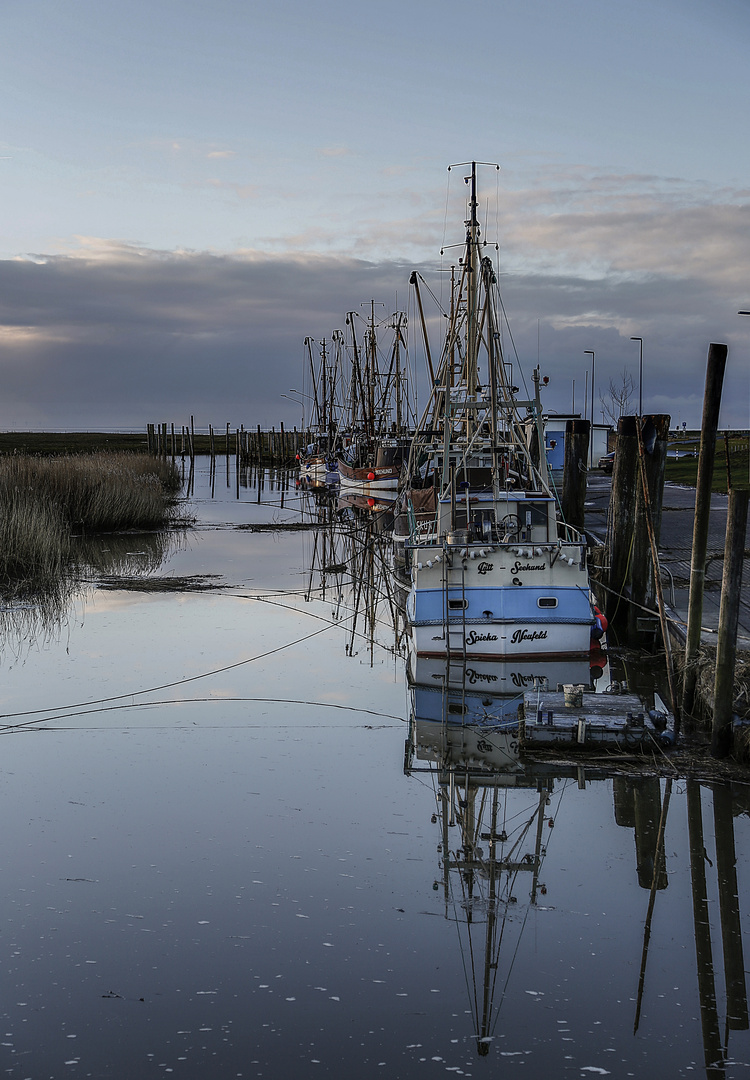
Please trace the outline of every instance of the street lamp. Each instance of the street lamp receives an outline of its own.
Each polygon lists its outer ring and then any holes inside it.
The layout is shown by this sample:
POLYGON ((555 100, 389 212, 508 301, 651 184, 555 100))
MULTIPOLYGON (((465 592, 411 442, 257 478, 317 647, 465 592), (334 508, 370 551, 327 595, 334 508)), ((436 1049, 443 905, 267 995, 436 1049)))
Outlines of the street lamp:
POLYGON ((642 383, 643 363, 643 340, 641 337, 631 336, 630 340, 635 340, 639 342, 640 349, 639 358, 639 417, 642 417, 643 413, 642 383))
POLYGON ((591 397, 591 421, 590 444, 590 466, 593 467, 593 454, 594 430, 594 388, 595 366, 595 352, 592 350, 584 350, 584 354, 591 355, 592 359, 591 397))
MULTIPOLYGON (((302 428, 304 433, 305 427, 305 404, 303 400, 299 400, 299 398, 293 398, 288 395, 282 393, 280 397, 293 402, 301 407, 302 411, 302 428)), ((309 396, 300 394, 298 391, 291 389, 289 393, 299 394, 300 398, 309 396)))

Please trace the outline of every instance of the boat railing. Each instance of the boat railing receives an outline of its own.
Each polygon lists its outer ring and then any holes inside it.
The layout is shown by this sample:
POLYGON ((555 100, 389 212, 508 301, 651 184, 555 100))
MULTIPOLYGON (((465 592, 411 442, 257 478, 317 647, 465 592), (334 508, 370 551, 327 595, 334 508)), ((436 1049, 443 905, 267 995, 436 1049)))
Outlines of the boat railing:
POLYGON ((409 528, 410 542, 413 544, 433 544, 438 543, 440 536, 436 521, 417 521, 412 507, 409 504, 409 528))
POLYGON ((558 538, 565 542, 576 543, 586 543, 585 537, 578 529, 562 521, 558 521, 557 525, 558 529, 558 538))

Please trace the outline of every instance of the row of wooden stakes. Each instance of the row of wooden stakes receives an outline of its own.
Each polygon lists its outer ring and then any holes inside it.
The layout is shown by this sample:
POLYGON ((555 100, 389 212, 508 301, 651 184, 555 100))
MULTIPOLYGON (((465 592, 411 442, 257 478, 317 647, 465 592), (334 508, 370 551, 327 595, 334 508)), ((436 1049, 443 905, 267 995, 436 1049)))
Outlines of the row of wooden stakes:
POLYGON ((255 430, 241 426, 232 430, 228 422, 223 430, 208 424, 208 431, 196 432, 192 415, 189 425, 181 425, 178 430, 173 423, 147 424, 147 446, 149 454, 166 458, 189 458, 193 460, 197 454, 209 455, 213 460, 217 457, 233 457, 241 464, 255 463, 289 467, 294 464, 298 453, 304 448, 305 436, 295 428, 286 430, 282 421, 278 430, 274 427, 263 431, 259 424, 255 430))

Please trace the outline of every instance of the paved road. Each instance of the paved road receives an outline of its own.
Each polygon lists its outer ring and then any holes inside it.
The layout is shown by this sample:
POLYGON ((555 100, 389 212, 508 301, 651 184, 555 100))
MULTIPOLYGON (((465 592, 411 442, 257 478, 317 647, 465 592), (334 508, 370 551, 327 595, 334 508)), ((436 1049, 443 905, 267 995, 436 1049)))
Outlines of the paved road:
MULTIPOLYGON (((695 489, 667 483, 665 487, 659 553, 662 566, 665 598, 683 622, 687 619, 695 494, 695 489)), ((708 562, 702 620, 709 641, 718 624, 728 497, 723 495, 712 495, 708 543, 708 562)), ((590 476, 586 505, 586 524, 588 529, 602 539, 606 539, 608 510, 611 485, 611 477, 595 472, 590 476)), ((746 559, 743 575, 743 586, 740 612, 739 645, 750 649, 750 560, 746 559)), ((746 548, 750 548, 750 539, 746 539, 746 548)))

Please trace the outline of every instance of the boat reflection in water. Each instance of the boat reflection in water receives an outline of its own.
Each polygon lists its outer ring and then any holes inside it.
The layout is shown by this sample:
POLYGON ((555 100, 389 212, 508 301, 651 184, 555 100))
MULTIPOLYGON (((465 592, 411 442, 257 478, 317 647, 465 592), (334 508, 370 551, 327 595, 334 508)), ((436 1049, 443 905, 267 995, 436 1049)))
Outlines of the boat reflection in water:
POLYGON ((606 661, 592 665, 589 659, 549 662, 512 660, 503 662, 476 661, 459 663, 449 658, 421 658, 413 650, 409 658, 407 675, 411 699, 410 736, 407 745, 407 758, 439 762, 442 767, 501 768, 511 765, 520 768, 520 739, 523 733, 524 705, 527 698, 567 685, 590 689, 603 678, 606 661))
POLYGON ((432 887, 443 890, 446 918, 456 922, 474 979, 469 992, 478 1055, 488 1055, 511 968, 502 971, 499 955, 503 941, 511 963, 529 910, 518 903, 520 891, 527 892, 530 906, 546 890, 539 877, 546 851, 543 841, 545 813, 555 782, 522 759, 520 739, 525 694, 531 689, 547 690, 567 683, 593 688, 592 670, 599 679, 605 672, 581 659, 546 664, 535 661, 457 663, 449 658, 424 660, 411 651, 407 670, 411 707, 404 766, 407 776, 425 762, 436 780, 437 809, 432 822, 440 825, 442 879, 432 887), (510 788, 527 789, 534 794, 526 813, 508 818, 503 794, 510 788), (458 844, 450 832, 459 828, 458 844))
MULTIPOLYGON (((550 828, 556 823, 551 801, 557 785, 577 781, 577 790, 596 780, 611 782, 615 825, 633 831, 634 839, 633 879, 643 891, 644 938, 630 965, 641 973, 633 986, 633 1036, 643 1038, 644 1012, 649 1005, 652 1025, 657 1012, 647 988, 648 954, 656 898, 671 885, 666 853, 675 861, 674 841, 665 842, 673 779, 650 775, 645 766, 631 776, 614 773, 601 754, 580 748, 579 757, 553 757, 523 743, 523 707, 536 692, 542 700, 564 685, 585 686, 584 697, 610 697, 610 671, 599 664, 462 664, 416 658, 412 652, 408 667, 410 714, 404 764, 405 773, 431 773, 437 802, 431 821, 439 828, 439 876, 432 887, 443 895, 445 918, 457 926, 478 1056, 487 1056, 496 1037, 499 1017, 506 996, 518 991, 511 979, 516 962, 523 971, 521 940, 532 910, 555 910, 544 901, 547 890, 542 873, 550 828)), ((725 784, 702 785, 689 779, 679 793, 686 801, 698 995, 706 1077, 728 1076, 731 1033, 748 1030, 748 1011, 735 848, 733 815, 747 812, 748 797, 725 784), (718 892, 725 993, 717 985, 711 921, 718 909, 709 905, 714 889, 718 892), (702 803, 714 801, 716 884, 708 879, 712 841, 704 832, 702 803)))

